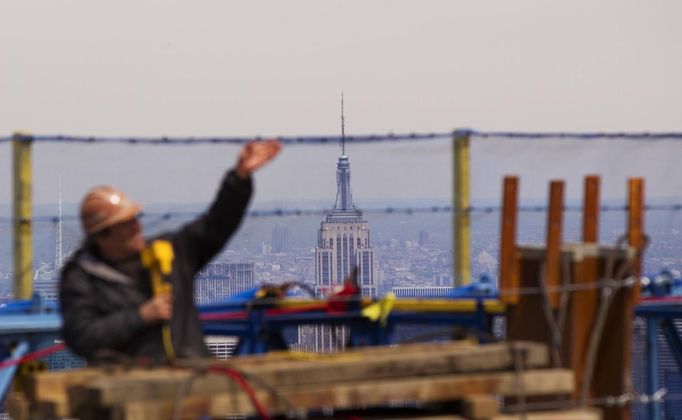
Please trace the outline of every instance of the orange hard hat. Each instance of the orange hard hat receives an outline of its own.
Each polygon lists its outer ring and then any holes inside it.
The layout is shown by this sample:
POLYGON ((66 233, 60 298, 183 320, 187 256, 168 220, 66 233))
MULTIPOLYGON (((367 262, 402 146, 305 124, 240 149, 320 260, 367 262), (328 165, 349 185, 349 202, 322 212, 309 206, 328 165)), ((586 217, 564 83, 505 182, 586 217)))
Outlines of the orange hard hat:
POLYGON ((88 191, 81 204, 80 210, 80 214, 82 226, 87 236, 91 236, 115 224, 129 220, 138 215, 142 209, 140 205, 131 201, 124 192, 110 186, 97 186, 88 191))

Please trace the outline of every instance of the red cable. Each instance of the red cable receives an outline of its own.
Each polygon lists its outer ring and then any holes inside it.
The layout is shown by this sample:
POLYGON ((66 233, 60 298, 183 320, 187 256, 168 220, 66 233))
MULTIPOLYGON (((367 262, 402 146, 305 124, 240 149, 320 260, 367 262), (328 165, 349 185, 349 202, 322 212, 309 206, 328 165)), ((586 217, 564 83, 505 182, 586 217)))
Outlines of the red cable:
POLYGON ((219 366, 209 366, 209 371, 225 374, 236 382, 239 387, 247 394, 259 415, 262 419, 267 420, 271 418, 266 409, 258 398, 255 392, 248 382, 241 373, 231 368, 219 366))
POLYGON ((56 352, 63 350, 65 347, 64 343, 60 343, 36 351, 31 353, 29 353, 18 359, 11 360, 7 360, 0 362, 0 369, 4 369, 29 361, 36 360, 56 352))

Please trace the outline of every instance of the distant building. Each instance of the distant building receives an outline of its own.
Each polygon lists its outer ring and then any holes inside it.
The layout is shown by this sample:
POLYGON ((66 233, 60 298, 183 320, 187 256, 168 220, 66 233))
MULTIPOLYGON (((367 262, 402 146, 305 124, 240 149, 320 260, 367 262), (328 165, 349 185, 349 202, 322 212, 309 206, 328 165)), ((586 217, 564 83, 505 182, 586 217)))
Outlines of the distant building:
POLYGON ((436 286, 448 287, 453 286, 452 275, 448 274, 436 274, 433 276, 435 285, 436 286))
POLYGON ((231 295, 248 290, 254 287, 254 263, 210 263, 198 273, 194 284, 195 296, 195 300, 198 304, 202 304, 224 300, 231 295))
MULTIPOLYGON (((318 241, 315 251, 315 287, 317 295, 326 295, 336 287, 341 285, 357 266, 357 280, 362 296, 377 297, 376 271, 377 265, 374 250, 371 245, 369 225, 352 201, 349 158, 345 153, 345 131, 342 100, 342 125, 341 154, 337 162, 337 191, 335 205, 321 224, 318 234, 318 241)), ((307 328, 303 327, 299 330, 299 343, 308 350, 319 352, 343 349, 348 332, 342 327, 315 326, 307 328)))
POLYGON ((34 280, 33 285, 33 292, 38 293, 45 302, 54 302, 58 301, 58 280, 54 278, 52 279, 46 279, 34 280))
POLYGON ((419 233, 419 246, 425 246, 429 244, 429 234, 427 231, 423 230, 422 229, 419 233))
POLYGON ((370 232, 368 222, 363 220, 362 213, 352 202, 350 183, 350 167, 348 158, 345 154, 338 158, 337 169, 337 196, 334 208, 329 212, 325 220, 321 224, 318 234, 318 243, 315 250, 315 282, 317 291, 322 294, 343 283, 344 279, 350 275, 354 267, 358 267, 358 281, 363 296, 376 297, 376 267, 375 254, 370 242, 370 232))
POLYGON ((272 229, 271 236, 271 253, 289 253, 289 232, 287 228, 283 227, 276 226, 272 229))
POLYGON ((216 359, 220 360, 224 360, 229 359, 233 355, 238 343, 238 337, 220 336, 207 336, 205 339, 205 343, 209 351, 216 359))
MULTIPOLYGON (((54 371, 70 370, 83 367, 87 364, 84 359, 66 349, 49 355, 46 361, 49 370, 54 371)), ((61 340, 55 340, 55 343, 61 343, 61 340)))
POLYGON ((417 298, 440 297, 445 296, 454 291, 456 289, 453 287, 430 287, 393 287, 392 292, 399 298, 417 298))

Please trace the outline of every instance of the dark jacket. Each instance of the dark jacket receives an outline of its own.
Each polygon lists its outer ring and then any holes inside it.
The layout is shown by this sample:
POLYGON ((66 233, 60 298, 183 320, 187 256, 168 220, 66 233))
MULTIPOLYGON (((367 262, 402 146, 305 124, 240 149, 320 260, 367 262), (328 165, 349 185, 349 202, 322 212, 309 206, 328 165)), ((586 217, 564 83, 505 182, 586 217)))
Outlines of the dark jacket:
MULTIPOLYGON (((63 268, 60 284, 60 299, 63 322, 62 336, 71 350, 90 360, 94 359, 100 350, 111 350, 134 357, 148 357, 158 361, 165 358, 160 325, 144 326, 137 309, 152 296, 148 271, 142 267, 140 257, 125 263, 125 270, 105 262, 97 257, 96 250, 84 245, 63 268)), ((208 356, 207 350, 193 295, 194 275, 219 252, 238 227, 242 219, 252 192, 251 180, 242 180, 232 171, 225 176, 216 198, 206 213, 177 231, 164 234, 154 239, 164 239, 171 242, 175 255, 172 272, 167 279, 172 283, 174 300, 173 313, 170 323, 173 344, 177 357, 208 356)))

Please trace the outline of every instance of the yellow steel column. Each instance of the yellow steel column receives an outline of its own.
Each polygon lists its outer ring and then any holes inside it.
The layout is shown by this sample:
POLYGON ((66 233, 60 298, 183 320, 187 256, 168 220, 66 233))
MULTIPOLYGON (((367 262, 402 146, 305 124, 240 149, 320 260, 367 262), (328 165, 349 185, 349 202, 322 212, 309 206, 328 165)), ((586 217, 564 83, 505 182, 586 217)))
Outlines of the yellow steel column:
POLYGON ((458 130, 454 132, 453 141, 453 244, 454 284, 457 286, 469 283, 471 279, 471 252, 470 229, 470 159, 469 154, 470 132, 465 130, 458 130))
POLYGON ((31 159, 31 137, 22 133, 15 133, 13 141, 13 223, 14 283, 14 299, 30 299, 32 295, 32 279, 33 275, 32 264, 32 227, 31 223, 32 213, 32 201, 31 192, 32 188, 31 159))

